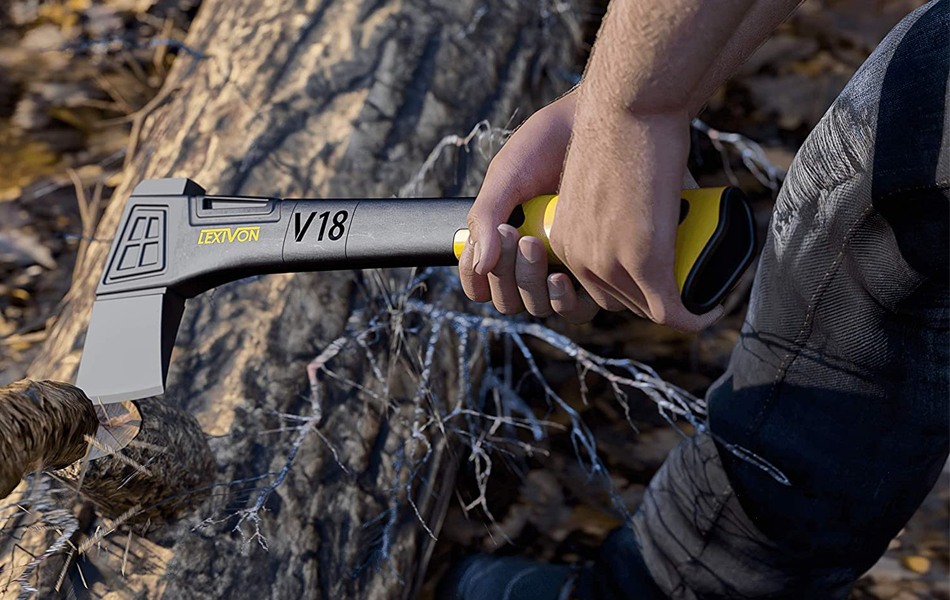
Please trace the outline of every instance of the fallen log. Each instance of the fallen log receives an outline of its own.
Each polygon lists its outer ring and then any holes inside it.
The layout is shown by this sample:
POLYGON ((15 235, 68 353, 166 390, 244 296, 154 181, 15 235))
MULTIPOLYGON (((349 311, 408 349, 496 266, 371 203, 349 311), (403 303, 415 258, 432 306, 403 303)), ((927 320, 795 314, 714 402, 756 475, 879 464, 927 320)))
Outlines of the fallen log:
MULTIPOLYGON (((312 598, 411 598, 416 596, 452 487, 455 460, 445 436, 430 436, 423 451, 415 445, 419 413, 427 402, 452 402, 458 393, 458 358, 449 350, 432 358, 427 377, 428 393, 417 396, 420 342, 401 323, 357 344, 373 345, 379 364, 358 353, 333 369, 341 383, 325 376, 319 416, 310 402, 305 366, 360 318, 390 312, 408 282, 406 273, 368 274, 340 273, 265 276, 228 285, 188 302, 164 398, 140 403, 144 414, 151 401, 170 404, 194 415, 212 443, 218 488, 180 521, 159 527, 115 531, 95 541, 101 551, 85 555, 82 572, 95 571, 91 592, 147 597, 312 598)), ((464 0, 436 5, 415 1, 334 2, 310 0, 205 0, 172 72, 135 132, 124 183, 102 219, 96 238, 110 239, 130 190, 143 177, 190 176, 217 194, 313 197, 393 196, 411 181, 414 195, 472 194, 488 159, 475 151, 429 162, 432 174, 422 179, 413 176, 445 136, 467 132, 482 121, 504 126, 564 92, 570 82, 559 74, 577 69, 579 18, 572 3, 510 3, 499 0, 464 0)), ((65 306, 30 377, 66 381, 73 379, 95 289, 109 244, 90 243, 65 306)), ((52 556, 27 584, 51 589, 62 579, 63 561, 52 556)), ((19 540, 34 558, 47 552, 54 534, 19 540)), ((4 572, 15 572, 23 561, 10 552, 0 558, 4 572)), ((441 272, 430 277, 429 288, 437 288, 452 276, 441 272)), ((107 505, 108 492, 93 500, 107 505)), ((86 523, 87 540, 97 526, 86 523)), ((66 576, 78 581, 78 566, 66 576)))

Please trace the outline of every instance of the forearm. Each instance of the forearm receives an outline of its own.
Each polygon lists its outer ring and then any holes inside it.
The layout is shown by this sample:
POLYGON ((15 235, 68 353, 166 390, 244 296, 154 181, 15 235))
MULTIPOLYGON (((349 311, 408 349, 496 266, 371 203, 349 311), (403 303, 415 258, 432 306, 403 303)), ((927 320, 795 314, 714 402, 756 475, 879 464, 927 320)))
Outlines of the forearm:
POLYGON ((692 94, 690 101, 689 114, 694 116, 699 113, 708 99, 738 68, 754 51, 760 47, 777 27, 801 4, 804 0, 771 0, 756 2, 747 12, 744 19, 722 49, 692 94))
POLYGON ((760 45, 781 21, 785 19, 801 0, 668 0, 661 2, 646 0, 614 0, 608 10, 585 75, 582 93, 602 111, 618 113, 624 111, 643 115, 680 111, 689 115, 695 114, 714 90, 760 45))
POLYGON ((596 103, 600 113, 647 115, 690 110, 692 99, 706 75, 748 13, 755 0, 665 0, 661 2, 650 0, 615 0, 610 5, 597 39, 580 91, 582 104, 588 99, 596 103))

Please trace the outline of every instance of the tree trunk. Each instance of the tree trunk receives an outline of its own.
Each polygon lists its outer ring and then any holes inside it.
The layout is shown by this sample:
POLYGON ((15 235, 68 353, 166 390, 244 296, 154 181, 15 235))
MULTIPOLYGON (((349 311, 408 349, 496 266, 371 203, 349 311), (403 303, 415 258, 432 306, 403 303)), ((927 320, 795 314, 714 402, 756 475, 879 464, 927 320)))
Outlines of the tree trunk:
MULTIPOLYGON (((210 439, 217 466, 216 490, 186 518, 142 535, 117 529, 66 574, 77 582, 79 568, 94 597, 114 589, 120 596, 266 598, 412 598, 417 594, 433 542, 423 523, 436 534, 452 489, 455 460, 445 437, 432 436, 426 462, 407 472, 416 410, 426 399, 410 395, 418 379, 405 359, 423 346, 409 334, 400 355, 384 352, 383 379, 360 354, 333 369, 366 389, 324 378, 323 417, 315 431, 301 433, 285 415, 311 415, 305 365, 344 332, 354 310, 373 305, 375 293, 399 290, 406 274, 371 277, 341 272, 260 277, 230 284, 188 302, 164 400, 194 414, 210 439), (271 484, 279 484, 269 496, 259 493, 271 484), (239 513, 261 501, 264 509, 239 513)), ((568 3, 461 0, 432 4, 417 0, 322 1, 318 0, 205 0, 185 44, 197 53, 182 52, 138 138, 117 198, 123 200, 140 178, 187 175, 213 193, 305 197, 392 196, 405 186, 445 135, 466 133, 482 119, 501 127, 527 115, 570 85, 560 74, 576 69, 578 17, 568 3)), ((95 289, 109 243, 91 243, 64 308, 30 377, 72 381, 95 289)), ((438 161, 432 175, 414 193, 429 195, 473 193, 487 161, 477 153, 458 152, 454 159, 438 161)), ((432 393, 449 402, 456 393, 457 357, 445 351, 434 358, 432 393)), ((103 218, 97 238, 110 240, 123 207, 116 199, 103 218)), ((41 581, 52 586, 63 563, 50 558, 42 568, 41 581)), ((38 540, 23 541, 35 555, 46 549, 38 540)), ((24 558, 6 556, 1 561, 20 565, 24 558)))

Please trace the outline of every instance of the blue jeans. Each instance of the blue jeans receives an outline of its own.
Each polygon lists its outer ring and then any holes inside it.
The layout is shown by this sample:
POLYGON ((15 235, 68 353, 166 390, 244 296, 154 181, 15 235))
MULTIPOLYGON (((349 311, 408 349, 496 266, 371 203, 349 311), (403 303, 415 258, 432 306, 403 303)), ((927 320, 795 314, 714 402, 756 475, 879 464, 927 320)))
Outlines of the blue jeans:
POLYGON ((777 201, 758 271, 748 315, 727 372, 708 393, 710 434, 700 434, 676 448, 652 482, 631 529, 614 534, 594 577, 607 583, 599 598, 635 597, 619 557, 649 572, 662 595, 677 598, 846 598, 855 579, 872 566, 931 489, 947 459, 950 424, 950 339, 948 335, 950 287, 950 114, 946 92, 950 62, 950 0, 934 1, 908 15, 887 37, 849 83, 800 150, 777 201), (789 478, 789 486, 726 450, 725 444, 740 446, 771 462, 789 478))

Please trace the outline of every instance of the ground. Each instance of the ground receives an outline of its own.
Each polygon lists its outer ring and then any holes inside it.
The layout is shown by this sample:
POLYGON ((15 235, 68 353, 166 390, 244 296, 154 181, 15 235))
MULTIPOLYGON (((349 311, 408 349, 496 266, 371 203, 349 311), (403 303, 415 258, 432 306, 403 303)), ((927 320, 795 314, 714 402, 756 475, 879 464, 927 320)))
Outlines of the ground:
MULTIPOLYGON (((131 143, 136 117, 146 112, 176 54, 189 51, 179 46, 199 1, 145 0, 15 0, 0 9, 0 385, 20 378, 37 351, 68 287, 72 268, 117 180, 131 143)), ((736 78, 714 96, 701 119, 718 130, 739 132, 763 145, 762 166, 787 167, 798 146, 844 84, 890 27, 920 1, 810 1, 742 68, 736 78)), ((488 524, 483 513, 451 509, 433 559, 430 578, 436 578, 455 558, 476 551, 495 551, 565 561, 589 558, 604 534, 619 523, 602 486, 594 485, 578 465, 566 434, 545 442, 546 455, 511 462, 508 471, 494 473, 490 505, 496 522, 488 524)), ((745 309, 748 280, 731 301, 727 318, 700 336, 681 335, 641 321, 609 314, 582 328, 551 323, 599 354, 629 357, 652 365, 665 379, 700 395, 723 370, 745 309)), ((580 403, 573 364, 549 355, 543 366, 550 380, 564 391, 592 429, 621 496, 632 507, 679 434, 662 421, 646 399, 639 399, 634 417, 640 433, 634 435, 616 405, 597 396, 604 383, 590 380, 594 401, 580 403)), ((853 598, 950 598, 948 537, 950 485, 947 472, 882 560, 860 581, 853 598)), ((694 165, 702 183, 719 184, 728 177, 752 193, 761 226, 767 221, 773 195, 728 147, 722 156, 706 134, 696 131, 694 165)))

